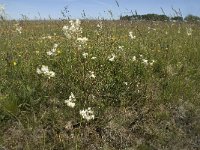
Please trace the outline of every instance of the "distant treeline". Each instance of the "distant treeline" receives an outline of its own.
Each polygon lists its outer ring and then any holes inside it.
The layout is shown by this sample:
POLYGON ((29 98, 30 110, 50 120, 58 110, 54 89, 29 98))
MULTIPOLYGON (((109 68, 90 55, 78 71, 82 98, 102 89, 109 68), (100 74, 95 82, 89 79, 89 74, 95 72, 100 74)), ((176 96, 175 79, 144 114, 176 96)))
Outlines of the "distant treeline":
POLYGON ((181 21, 196 22, 200 22, 200 17, 192 15, 189 15, 184 18, 181 16, 179 16, 169 17, 165 15, 151 14, 147 14, 143 15, 135 15, 127 16, 129 15, 123 16, 122 17, 121 15, 120 20, 138 20, 153 21, 181 21))

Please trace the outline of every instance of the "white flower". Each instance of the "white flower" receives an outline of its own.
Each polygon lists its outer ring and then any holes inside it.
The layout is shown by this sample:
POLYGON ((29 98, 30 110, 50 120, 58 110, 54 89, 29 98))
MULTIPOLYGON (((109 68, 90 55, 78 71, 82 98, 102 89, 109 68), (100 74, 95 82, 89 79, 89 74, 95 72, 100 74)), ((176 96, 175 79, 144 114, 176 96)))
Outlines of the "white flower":
POLYGON ((86 59, 88 57, 88 53, 84 52, 83 51, 82 56, 86 59))
POLYGON ((48 36, 44 36, 40 38, 44 40, 45 39, 51 39, 52 38, 49 34, 48 36))
POLYGON ((146 65, 148 65, 148 60, 146 59, 142 59, 142 63, 146 65))
POLYGON ((71 26, 63 26, 62 30, 63 30, 65 36, 69 39, 73 38, 77 38, 82 32, 82 28, 80 26, 81 23, 80 20, 77 19, 76 21, 71 20, 69 21, 70 25, 71 26))
POLYGON ((103 27, 102 21, 100 21, 97 25, 98 28, 102 29, 103 27))
POLYGON ((50 71, 47 73, 45 74, 50 78, 51 77, 55 77, 55 72, 51 71, 50 71))
POLYGON ((78 39, 77 37, 77 41, 81 44, 85 44, 88 40, 88 38, 84 37, 83 38, 79 37, 78 39))
POLYGON ((190 36, 192 35, 192 28, 186 28, 187 35, 190 36))
POLYGON ((65 104, 66 103, 68 107, 74 108, 75 107, 75 103, 67 100, 65 100, 65 104))
POLYGON ((69 99, 65 100, 65 102, 67 105, 68 106, 72 108, 76 107, 75 106, 75 103, 76 99, 73 93, 71 91, 71 96, 70 94, 69 99))
POLYGON ((116 55, 114 53, 112 54, 109 56, 108 55, 108 60, 112 62, 115 60, 116 55))
POLYGON ((47 54, 48 55, 50 56, 54 54, 52 51, 48 51, 47 54))
POLYGON ((151 67, 152 66, 153 66, 155 62, 155 60, 153 60, 149 63, 151 67))
POLYGON ((92 78, 96 78, 96 75, 95 77, 94 71, 89 71, 89 77, 92 78))
POLYGON ((20 34, 22 33, 22 28, 23 27, 19 26, 18 22, 17 24, 15 24, 16 31, 20 34))
POLYGON ((41 70, 44 74, 48 73, 49 71, 48 66, 42 65, 41 70))
POLYGON ((53 47, 54 48, 56 49, 58 46, 58 44, 54 44, 53 47))
POLYGON ((132 61, 136 61, 136 56, 133 56, 132 61))
POLYGON ((128 85, 128 82, 122 82, 126 85, 128 85))
POLYGON ((66 35, 69 29, 69 27, 67 26, 63 26, 62 31, 63 29, 64 35, 66 32, 66 35))
POLYGON ((47 52, 47 55, 51 56, 52 55, 56 55, 56 50, 58 46, 58 44, 54 44, 52 49, 51 50, 47 52))
POLYGON ((54 77, 55 77, 55 72, 51 71, 50 72, 48 66, 42 65, 41 69, 37 68, 36 72, 39 74, 43 74, 49 78, 54 77))
POLYGON ((124 46, 118 46, 119 50, 122 50, 123 52, 124 48, 123 50, 124 46))
POLYGON ((94 119, 94 113, 89 106, 88 109, 83 110, 79 110, 81 111, 79 112, 83 119, 86 119, 88 121, 92 119, 94 119))
POLYGON ((36 71, 38 74, 42 74, 42 72, 38 67, 36 71))
POLYGON ((98 57, 93 57, 95 56, 91 57, 92 60, 94 60, 98 57))
POLYGON ((133 32, 131 30, 129 33, 129 37, 132 39, 136 39, 136 36, 133 36, 133 32))

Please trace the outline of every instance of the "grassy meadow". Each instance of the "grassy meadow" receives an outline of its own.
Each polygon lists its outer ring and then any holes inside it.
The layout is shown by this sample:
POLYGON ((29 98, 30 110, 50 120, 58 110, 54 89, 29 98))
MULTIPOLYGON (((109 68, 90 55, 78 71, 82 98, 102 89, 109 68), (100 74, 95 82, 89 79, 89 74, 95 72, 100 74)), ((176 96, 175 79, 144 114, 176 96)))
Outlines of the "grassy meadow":
POLYGON ((183 22, 150 22, 140 21, 136 22, 126 21, 99 20, 63 21, 9 21, 1 20, 0 25, 0 140, 0 149, 4 150, 43 150, 145 150, 196 150, 200 149, 200 24, 183 22))

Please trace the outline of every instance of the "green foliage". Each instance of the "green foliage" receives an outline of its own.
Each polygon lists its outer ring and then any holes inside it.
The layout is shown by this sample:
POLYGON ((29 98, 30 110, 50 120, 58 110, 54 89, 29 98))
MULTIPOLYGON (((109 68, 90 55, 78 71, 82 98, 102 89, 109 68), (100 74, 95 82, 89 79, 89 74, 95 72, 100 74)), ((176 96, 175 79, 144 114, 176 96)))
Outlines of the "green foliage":
POLYGON ((139 20, 154 21, 168 21, 171 19, 169 17, 165 15, 151 14, 146 14, 144 15, 134 15, 130 16, 126 15, 127 16, 121 16, 120 19, 123 20, 139 20))
POLYGON ((187 16, 183 19, 189 22, 199 22, 200 21, 200 17, 192 15, 189 15, 187 16))
POLYGON ((175 16, 170 18, 172 19, 170 20, 175 21, 183 21, 184 20, 182 16, 175 16))

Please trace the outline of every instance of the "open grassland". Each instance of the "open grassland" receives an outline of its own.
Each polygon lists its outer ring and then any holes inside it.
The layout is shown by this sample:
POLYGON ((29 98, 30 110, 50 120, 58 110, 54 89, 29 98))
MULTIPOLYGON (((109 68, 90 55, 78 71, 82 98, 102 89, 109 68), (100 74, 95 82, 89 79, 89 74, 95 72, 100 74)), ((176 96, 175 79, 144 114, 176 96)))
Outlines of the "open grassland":
POLYGON ((138 22, 116 21, 98 21, 71 22, 67 21, 0 21, 0 127, 0 149, 30 149, 79 150, 157 150, 200 149, 200 24, 194 24, 179 22, 138 22))

